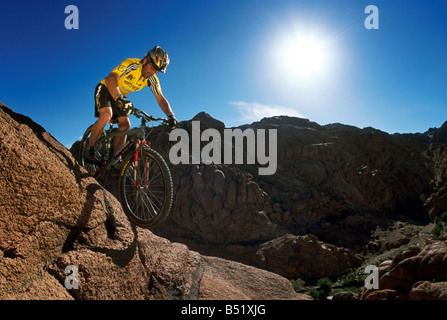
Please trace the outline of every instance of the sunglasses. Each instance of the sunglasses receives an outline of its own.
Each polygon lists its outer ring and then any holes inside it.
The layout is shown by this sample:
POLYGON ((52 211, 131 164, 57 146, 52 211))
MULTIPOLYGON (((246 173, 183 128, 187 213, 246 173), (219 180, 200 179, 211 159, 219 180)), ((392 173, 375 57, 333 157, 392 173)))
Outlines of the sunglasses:
POLYGON ((150 64, 154 67, 157 71, 162 72, 163 69, 158 66, 152 59, 148 59, 150 64))

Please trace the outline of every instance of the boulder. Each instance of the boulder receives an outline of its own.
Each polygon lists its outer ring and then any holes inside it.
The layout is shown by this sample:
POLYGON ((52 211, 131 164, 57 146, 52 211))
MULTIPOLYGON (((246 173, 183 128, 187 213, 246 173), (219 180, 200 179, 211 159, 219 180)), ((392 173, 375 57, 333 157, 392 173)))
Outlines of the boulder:
POLYGON ((317 279, 341 274, 347 270, 351 270, 362 263, 363 259, 360 255, 354 253, 348 249, 342 248, 319 241, 315 236, 311 235, 302 236, 286 235, 267 242, 260 246, 256 254, 259 258, 259 267, 275 272, 289 278, 312 278, 317 279))
POLYGON ((367 300, 387 299, 392 300, 402 299, 423 300, 444 300, 447 298, 446 294, 447 268, 447 243, 444 241, 430 241, 423 248, 416 247, 412 247, 398 255, 390 262, 379 269, 379 290, 374 289, 364 290, 360 299, 367 300))
POLYGON ((433 283, 429 281, 422 281, 415 284, 412 289, 410 293, 409 299, 414 300, 447 300, 447 282, 437 282, 433 283))

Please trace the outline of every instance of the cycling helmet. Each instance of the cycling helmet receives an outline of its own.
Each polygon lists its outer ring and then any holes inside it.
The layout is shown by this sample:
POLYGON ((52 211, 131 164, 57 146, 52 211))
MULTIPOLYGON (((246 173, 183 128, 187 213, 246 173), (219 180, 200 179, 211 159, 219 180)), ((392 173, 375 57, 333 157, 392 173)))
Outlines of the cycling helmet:
POLYGON ((154 67, 159 71, 163 73, 165 73, 168 65, 170 61, 168 54, 160 47, 156 46, 150 50, 145 56, 148 60, 150 59, 151 60, 154 67))

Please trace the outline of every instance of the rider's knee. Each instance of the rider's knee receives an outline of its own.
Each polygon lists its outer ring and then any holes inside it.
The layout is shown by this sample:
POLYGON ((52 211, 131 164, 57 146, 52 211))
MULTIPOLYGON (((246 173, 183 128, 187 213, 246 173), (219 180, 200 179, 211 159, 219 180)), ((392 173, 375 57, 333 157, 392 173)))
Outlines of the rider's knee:
POLYGON ((120 117, 119 120, 118 125, 119 129, 123 131, 124 130, 129 130, 131 126, 130 119, 127 117, 120 117))
POLYGON ((102 114, 101 112, 98 119, 101 123, 106 124, 109 122, 110 122, 111 118, 112 118, 112 114, 107 112, 103 112, 102 114))

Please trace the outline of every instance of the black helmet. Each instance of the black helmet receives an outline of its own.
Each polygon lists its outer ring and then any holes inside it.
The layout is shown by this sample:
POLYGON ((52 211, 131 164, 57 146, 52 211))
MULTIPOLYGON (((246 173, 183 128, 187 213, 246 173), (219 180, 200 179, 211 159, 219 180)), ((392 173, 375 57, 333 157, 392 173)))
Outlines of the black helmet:
POLYGON ((150 50, 145 56, 148 60, 151 60, 154 67, 159 71, 163 73, 165 73, 168 65, 170 61, 168 54, 160 47, 156 46, 150 50))

